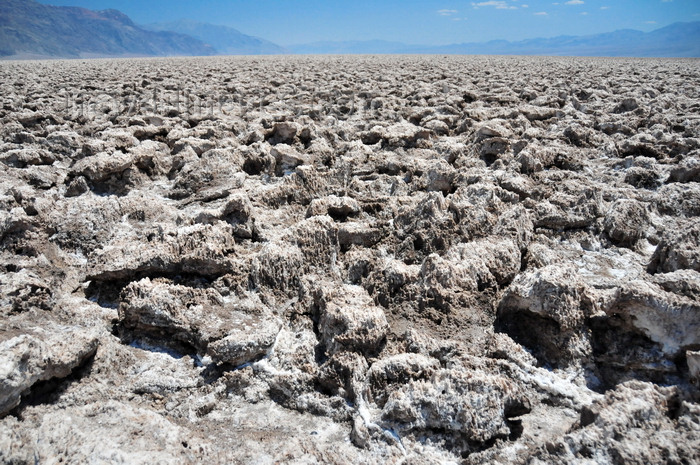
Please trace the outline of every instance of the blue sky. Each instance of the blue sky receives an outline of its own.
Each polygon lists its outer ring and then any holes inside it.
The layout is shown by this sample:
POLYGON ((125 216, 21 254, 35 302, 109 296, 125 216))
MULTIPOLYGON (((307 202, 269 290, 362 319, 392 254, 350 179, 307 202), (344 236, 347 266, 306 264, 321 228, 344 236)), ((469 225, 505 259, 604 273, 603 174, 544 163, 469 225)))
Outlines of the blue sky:
POLYGON ((700 0, 561 0, 557 2, 533 0, 481 0, 471 1, 449 0, 324 1, 316 0, 40 0, 45 4, 80 6, 96 10, 114 8, 122 11, 138 23, 160 22, 186 18, 234 27, 245 33, 262 37, 282 45, 287 45, 326 40, 362 40, 377 39, 416 44, 436 45, 501 39, 512 40, 563 35, 586 35, 626 28, 648 31, 679 21, 700 21, 700 0))

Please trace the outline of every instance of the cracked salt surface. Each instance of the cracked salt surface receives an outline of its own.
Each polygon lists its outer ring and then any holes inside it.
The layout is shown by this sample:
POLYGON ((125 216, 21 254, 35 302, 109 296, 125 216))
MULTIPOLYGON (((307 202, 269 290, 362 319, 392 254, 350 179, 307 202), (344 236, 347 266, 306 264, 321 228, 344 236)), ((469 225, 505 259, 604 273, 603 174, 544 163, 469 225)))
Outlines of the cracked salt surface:
POLYGON ((692 415, 697 411, 697 348, 700 343, 698 182, 700 119, 687 116, 700 103, 700 65, 693 60, 382 56, 378 57, 237 57, 0 63, 0 238, 0 366, 8 373, 0 390, 0 463, 93 462, 108 457, 133 463, 573 463, 650 462, 696 463, 700 442, 692 415), (155 93, 163 99, 155 106, 77 114, 65 108, 66 95, 81 95, 85 103, 113 94, 129 102, 150 100, 155 93), (192 99, 236 98, 226 111, 197 114, 195 105, 173 104, 178 89, 189 89, 192 99), (280 98, 292 88, 315 99, 280 98), (193 347, 177 355, 175 342, 193 347))

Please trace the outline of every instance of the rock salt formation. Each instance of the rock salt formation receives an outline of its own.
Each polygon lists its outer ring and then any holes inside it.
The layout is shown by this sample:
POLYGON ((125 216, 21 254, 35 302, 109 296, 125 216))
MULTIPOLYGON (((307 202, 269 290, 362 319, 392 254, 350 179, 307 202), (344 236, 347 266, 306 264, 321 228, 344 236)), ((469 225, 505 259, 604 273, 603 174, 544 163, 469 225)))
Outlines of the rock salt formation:
POLYGON ((696 61, 470 57, 292 57, 0 63, 0 463, 523 463, 700 463, 700 118, 700 69, 696 61))

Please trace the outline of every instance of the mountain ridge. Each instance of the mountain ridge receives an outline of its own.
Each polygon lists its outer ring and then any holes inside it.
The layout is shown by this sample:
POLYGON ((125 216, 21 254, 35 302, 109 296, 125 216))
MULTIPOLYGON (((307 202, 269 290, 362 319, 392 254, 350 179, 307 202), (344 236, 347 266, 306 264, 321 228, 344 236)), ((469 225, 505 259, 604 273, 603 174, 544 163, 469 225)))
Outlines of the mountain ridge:
POLYGON ((675 23, 649 32, 627 29, 591 35, 525 39, 520 41, 499 40, 441 45, 408 44, 382 40, 323 41, 284 47, 261 38, 245 34, 231 27, 188 20, 138 25, 127 15, 116 9, 96 11, 78 7, 62 7, 47 5, 31 0, 1 0, 0 5, 0 58, 77 58, 159 56, 296 54, 453 54, 476 55, 622 56, 637 57, 700 57, 700 21, 675 23))
POLYGON ((145 30, 139 27, 125 14, 117 10, 112 9, 97 11, 76 7, 61 7, 41 4, 33 0, 1 0, 0 5, 0 57, 21 57, 25 56, 59 58, 142 56, 212 55, 216 52, 212 47, 195 38, 173 32, 158 32, 145 30))
POLYGON ((590 56, 671 57, 700 57, 700 21, 693 22, 679 22, 648 32, 629 29, 623 29, 605 33, 577 36, 559 36, 548 38, 537 38, 514 41, 496 40, 485 42, 462 43, 434 46, 374 40, 364 41, 327 41, 287 46, 292 53, 299 54, 459 54, 482 55, 549 55, 558 56, 567 55, 590 56))
POLYGON ((253 55, 282 54, 289 53, 285 48, 262 38, 245 34, 234 28, 191 20, 180 20, 168 22, 148 24, 141 26, 147 30, 160 31, 172 31, 188 35, 200 40, 212 46, 218 54, 227 55, 253 55))

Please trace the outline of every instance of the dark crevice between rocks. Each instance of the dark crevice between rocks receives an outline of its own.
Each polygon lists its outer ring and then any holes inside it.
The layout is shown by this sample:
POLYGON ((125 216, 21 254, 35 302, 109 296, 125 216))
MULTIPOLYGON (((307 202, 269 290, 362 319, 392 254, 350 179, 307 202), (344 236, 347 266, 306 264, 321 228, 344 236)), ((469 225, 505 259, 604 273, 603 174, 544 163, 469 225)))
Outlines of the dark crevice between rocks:
POLYGON ((623 157, 631 156, 636 158, 637 157, 644 157, 653 158, 659 160, 665 158, 664 154, 658 150, 650 146, 646 145, 633 145, 626 149, 620 151, 620 156, 623 157))
POLYGON ((519 439, 522 435, 524 431, 524 427, 521 420, 517 419, 507 419, 506 424, 510 430, 510 434, 508 438, 511 441, 515 441, 519 439))
POLYGON ((198 351, 196 347, 189 342, 181 338, 176 337, 175 332, 153 328, 142 328, 128 327, 116 320, 113 323, 112 334, 118 338, 121 343, 137 349, 155 353, 165 354, 175 359, 181 359, 185 357, 190 357, 194 360, 197 360, 198 351))
POLYGON ((524 431, 524 427, 521 419, 517 418, 531 412, 532 408, 528 399, 521 400, 511 399, 504 404, 504 416, 506 424, 510 431, 508 439, 511 441, 515 441, 521 437, 524 431))
POLYGON ((595 422, 598 417, 598 412, 591 406, 584 406, 581 411, 580 415, 579 426, 583 428, 595 422))
POLYGON ((341 208, 329 207, 327 213, 332 219, 337 222, 345 222, 351 217, 357 216, 357 213, 349 209, 340 207, 341 208))
POLYGON ((123 288, 131 281, 127 280, 119 281, 90 281, 87 288, 85 290, 85 298, 105 308, 117 308, 119 304, 119 297, 123 288))
POLYGON ((154 140, 152 141, 167 143, 167 137, 169 130, 165 127, 161 127, 157 131, 137 130, 134 131, 134 135, 138 140, 142 142, 148 140, 154 140))
POLYGON ((486 164, 489 167, 495 163, 499 158, 499 154, 493 153, 486 153, 481 156, 481 158, 486 164))
POLYGON ((587 386, 596 392, 603 393, 615 388, 618 384, 631 380, 640 380, 665 385, 674 385, 683 384, 688 378, 685 357, 685 347, 674 359, 665 355, 660 345, 654 342, 619 315, 591 317, 581 328, 565 331, 553 320, 524 310, 500 309, 494 324, 495 331, 506 334, 529 351, 536 359, 539 366, 550 368, 562 368, 576 361, 577 357, 585 357, 587 386), (587 355, 573 353, 568 346, 573 334, 588 334, 590 339, 591 353, 587 355))
POLYGON ((54 377, 47 380, 37 382, 22 394, 21 403, 7 414, 17 418, 21 421, 23 418, 23 413, 26 408, 34 406, 53 404, 57 402, 73 383, 79 382, 91 373, 93 363, 97 350, 97 345, 81 362, 79 365, 72 369, 68 375, 64 377, 54 377))
POLYGON ((595 317, 589 320, 588 325, 591 331, 592 360, 594 364, 594 372, 588 387, 599 392, 605 392, 628 380, 638 380, 647 381, 658 384, 680 384, 684 378, 683 367, 685 363, 678 364, 678 360, 669 359, 663 352, 661 346, 650 339, 623 319, 614 315, 610 316, 595 317))
POLYGON ((537 360, 539 366, 558 366, 562 355, 561 350, 556 343, 561 330, 560 326, 553 320, 540 316, 528 311, 513 311, 505 309, 499 311, 495 324, 495 331, 510 336, 516 342, 528 349, 537 360))
POLYGON ((363 200, 361 204, 362 211, 370 215, 374 216, 378 214, 383 211, 386 206, 386 203, 381 201, 373 201, 363 200))
POLYGON ((134 186, 120 174, 114 176, 110 179, 106 181, 89 184, 91 192, 99 196, 107 196, 114 195, 120 197, 127 196, 134 186))
POLYGON ((524 272, 528 269, 529 265, 529 261, 528 257, 529 257, 527 248, 522 248, 520 254, 520 273, 524 272))
MULTIPOLYGON (((328 359, 327 349, 325 345, 321 342, 320 342, 314 346, 314 358, 317 365, 320 366, 324 364, 328 359)), ((316 323, 314 323, 314 327, 316 327, 316 323)), ((318 338, 318 333, 317 336, 318 338)))
POLYGON ((595 235, 599 234, 601 232, 594 230, 594 224, 597 218, 592 218, 578 222, 570 222, 572 223, 562 222, 536 221, 534 230, 535 234, 543 234, 552 237, 557 234, 564 234, 585 233, 595 235))
POLYGON ((259 175, 264 171, 266 167, 265 161, 259 158, 249 158, 244 161, 243 167, 243 171, 252 176, 259 175))
POLYGON ((122 291, 129 283, 148 278, 152 280, 163 279, 170 281, 172 284, 181 285, 194 288, 207 288, 211 286, 213 282, 220 278, 223 274, 204 275, 192 273, 134 271, 131 273, 127 273, 127 277, 119 279, 99 279, 99 277, 89 277, 89 283, 85 291, 85 298, 92 301, 105 308, 117 308, 120 301, 120 295, 122 291))
POLYGON ((15 273, 19 271, 20 271, 20 269, 17 265, 13 264, 4 264, 5 272, 11 273, 15 273))
POLYGON ((325 363, 328 359, 327 348, 323 342, 323 339, 319 325, 319 320, 321 311, 319 306, 321 305, 319 300, 320 296, 315 296, 315 297, 310 309, 310 316, 314 333, 318 342, 314 347, 314 358, 316 363, 319 367, 325 363))
POLYGON ((263 241, 260 238, 258 229, 256 226, 254 218, 250 218, 245 212, 238 211, 234 211, 220 219, 231 225, 233 231, 232 235, 238 242, 249 241, 254 243, 263 241))
MULTIPOLYGON (((334 385, 334 384, 321 379, 316 378, 313 382, 313 390, 318 393, 322 395, 327 397, 331 397, 339 395, 338 391, 340 386, 334 385)), ((349 403, 353 399, 346 398, 349 403)))
POLYGON ((576 160, 573 156, 561 154, 557 154, 552 165, 558 169, 577 172, 583 170, 583 164, 579 161, 576 160))
POLYGON ((464 459, 468 458, 471 454, 485 451, 495 446, 500 440, 507 439, 507 437, 498 436, 482 441, 470 439, 464 434, 443 428, 430 428, 420 431, 414 431, 413 434, 418 442, 425 444, 437 444, 442 443, 443 447, 448 450, 464 459))
POLYGON ((679 392, 675 392, 668 400, 667 403, 666 416, 673 421, 677 420, 680 416, 682 412, 683 404, 683 398, 679 392))

